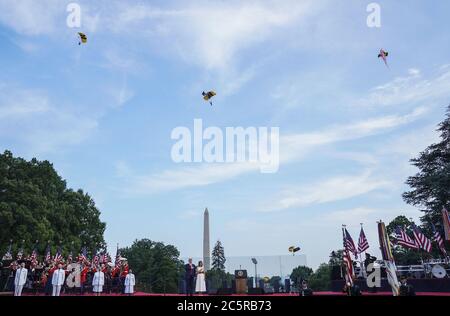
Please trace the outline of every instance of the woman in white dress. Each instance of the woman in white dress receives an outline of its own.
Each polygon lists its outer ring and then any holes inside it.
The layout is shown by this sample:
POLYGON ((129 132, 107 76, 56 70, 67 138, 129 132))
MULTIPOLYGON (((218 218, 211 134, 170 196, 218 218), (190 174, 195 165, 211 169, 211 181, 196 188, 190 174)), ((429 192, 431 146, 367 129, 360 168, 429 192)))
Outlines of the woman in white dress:
POLYGON ((198 264, 197 268, 197 272, 196 287, 195 289, 197 293, 201 294, 206 292, 205 273, 205 272, 202 260, 198 264))
POLYGON ((125 279, 124 286, 125 284, 125 294, 127 294, 130 296, 134 294, 135 278, 134 274, 133 274, 131 269, 130 269, 125 279))
POLYGON ((93 291, 97 296, 101 294, 103 292, 103 288, 105 279, 104 277, 104 273, 100 269, 95 272, 95 273, 92 281, 93 291))

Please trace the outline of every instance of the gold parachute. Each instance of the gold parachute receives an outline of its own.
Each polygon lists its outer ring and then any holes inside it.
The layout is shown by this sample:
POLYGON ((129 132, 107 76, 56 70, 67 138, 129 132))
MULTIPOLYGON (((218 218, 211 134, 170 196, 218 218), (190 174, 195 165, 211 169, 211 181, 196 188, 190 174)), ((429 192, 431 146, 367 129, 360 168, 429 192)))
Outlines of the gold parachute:
POLYGON ((78 34, 80 38, 80 39, 79 45, 83 44, 81 43, 86 44, 87 42, 87 36, 83 33, 79 32, 78 34))
POLYGON ((211 100, 213 97, 217 95, 216 92, 213 91, 205 92, 203 90, 202 95, 204 100, 208 102, 208 100, 211 106, 213 105, 213 104, 211 100))

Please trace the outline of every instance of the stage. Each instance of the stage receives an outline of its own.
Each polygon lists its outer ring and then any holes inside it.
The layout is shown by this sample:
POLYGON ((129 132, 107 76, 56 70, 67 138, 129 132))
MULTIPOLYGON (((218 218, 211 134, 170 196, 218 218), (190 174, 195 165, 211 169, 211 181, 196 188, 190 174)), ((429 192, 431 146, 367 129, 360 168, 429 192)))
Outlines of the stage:
MULTIPOLYGON (((222 295, 225 297, 298 297, 298 294, 280 293, 276 294, 254 295, 237 294, 227 295, 222 295)), ((133 295, 135 297, 187 297, 183 294, 161 294, 138 292, 133 295)), ((439 296, 450 297, 450 292, 417 292, 416 295, 419 296, 439 296)), ((338 292, 315 292, 313 296, 346 296, 344 293, 338 292)), ((378 293, 363 292, 362 295, 365 296, 392 296, 392 292, 376 292, 378 293)), ((128 295, 120 294, 103 294, 100 296, 109 297, 128 297, 128 295)), ((45 297, 44 293, 35 295, 27 293, 24 293, 23 296, 38 296, 45 297)), ((3 296, 11 296, 14 294, 11 292, 3 292, 5 293, 0 293, 0 297, 3 296)), ((196 297, 212 297, 219 296, 221 295, 193 295, 196 297)), ((76 297, 81 295, 67 294, 63 294, 60 296, 76 297)), ((96 296, 92 293, 82 295, 88 297, 96 296)))

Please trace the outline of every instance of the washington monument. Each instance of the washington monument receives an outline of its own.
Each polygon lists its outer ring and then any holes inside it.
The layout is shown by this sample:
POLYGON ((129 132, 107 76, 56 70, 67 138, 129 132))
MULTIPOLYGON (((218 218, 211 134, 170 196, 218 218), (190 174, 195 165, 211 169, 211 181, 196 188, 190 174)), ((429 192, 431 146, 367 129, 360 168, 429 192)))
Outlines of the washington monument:
POLYGON ((209 213, 207 208, 206 207, 204 214, 204 220, 203 249, 203 258, 205 271, 211 270, 210 269, 210 255, 211 257, 210 248, 210 242, 209 221, 209 213))

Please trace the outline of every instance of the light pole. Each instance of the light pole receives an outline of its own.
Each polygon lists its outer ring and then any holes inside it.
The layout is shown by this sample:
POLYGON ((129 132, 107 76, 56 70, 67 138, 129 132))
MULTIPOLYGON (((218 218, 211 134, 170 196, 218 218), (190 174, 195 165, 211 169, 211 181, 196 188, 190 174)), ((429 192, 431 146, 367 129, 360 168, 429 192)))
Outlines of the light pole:
POLYGON ((258 263, 256 259, 257 258, 252 258, 252 261, 255 266, 255 288, 258 288, 257 271, 257 263, 258 263))

